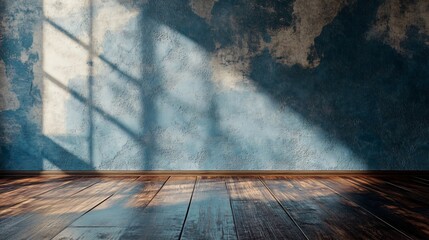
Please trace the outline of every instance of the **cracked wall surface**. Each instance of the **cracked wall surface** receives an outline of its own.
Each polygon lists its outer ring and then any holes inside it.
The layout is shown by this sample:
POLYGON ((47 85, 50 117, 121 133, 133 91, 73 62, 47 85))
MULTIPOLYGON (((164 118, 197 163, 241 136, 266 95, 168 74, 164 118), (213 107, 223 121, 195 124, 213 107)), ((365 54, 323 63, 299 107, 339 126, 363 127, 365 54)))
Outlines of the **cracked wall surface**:
POLYGON ((427 1, 371 0, 289 0, 285 1, 239 0, 156 0, 19 0, 0 2, 0 169, 11 170, 351 170, 377 169, 381 170, 429 170, 429 6, 427 1))

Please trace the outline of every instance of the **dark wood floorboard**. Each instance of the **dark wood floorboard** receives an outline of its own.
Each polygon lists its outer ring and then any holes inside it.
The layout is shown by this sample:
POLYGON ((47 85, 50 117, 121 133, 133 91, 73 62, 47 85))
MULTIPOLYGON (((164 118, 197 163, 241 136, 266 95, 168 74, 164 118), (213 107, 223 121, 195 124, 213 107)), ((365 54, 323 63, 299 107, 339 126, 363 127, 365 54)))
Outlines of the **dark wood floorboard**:
POLYGON ((152 176, 118 177, 40 176, 38 177, 16 177, 0 178, 0 239, 181 239, 397 239, 429 239, 429 180, 424 176, 349 176, 341 177, 327 176, 323 177, 309 176, 245 176, 235 177, 205 176, 152 176))
POLYGON ((189 211, 182 235, 182 239, 237 239, 232 212, 230 204, 230 200, 224 179, 220 177, 198 177, 189 211))
POLYGON ((425 179, 423 180, 429 181, 429 176, 417 176, 416 178, 425 179))
MULTIPOLYGON (((422 198, 423 195, 415 195, 413 190, 406 189, 395 184, 391 184, 391 182, 396 182, 393 177, 391 180, 387 181, 383 178, 378 178, 370 177, 364 178, 361 177, 357 178, 347 178, 348 181, 362 186, 372 191, 382 197, 391 212, 397 215, 412 225, 417 227, 422 233, 420 237, 424 237, 429 239, 429 217, 428 198, 422 198)), ((402 181, 402 183, 409 182, 406 180, 402 181)), ((408 231, 415 231, 415 229, 411 229, 408 231)), ((409 187, 408 183, 406 186, 409 187)))
POLYGON ((311 239, 380 239, 384 238, 389 239, 409 239, 388 225, 382 222, 353 202, 340 196, 318 181, 307 177, 264 177, 263 179, 276 197, 289 212, 307 236, 311 239), (367 230, 372 228, 372 232, 367 230))
POLYGON ((411 177, 404 178, 392 177, 389 178, 385 177, 379 177, 377 178, 369 178, 369 180, 371 180, 381 182, 383 181, 402 190, 403 191, 408 192, 409 195, 419 199, 424 199, 425 201, 429 202, 429 183, 425 183, 424 181, 420 181, 411 177))
POLYGON ((231 199, 231 203, 233 211, 238 237, 240 239, 306 239, 306 238, 295 223, 279 204, 258 177, 242 177, 238 178, 232 178, 228 180, 227 184, 231 199))
POLYGON ((428 186, 429 188, 429 181, 423 180, 425 179, 413 178, 413 182, 418 183, 420 185, 428 186))
POLYGON ((421 181, 425 181, 423 182, 429 183, 429 177, 425 177, 417 176, 413 178, 417 179, 421 181))
POLYGON ((428 218, 424 216, 428 209, 428 204, 423 205, 418 203, 410 206, 403 205, 409 203, 405 200, 401 199, 403 197, 407 198, 396 189, 392 189, 393 186, 386 183, 371 182, 369 176, 366 184, 356 181, 359 177, 350 178, 342 177, 344 178, 336 177, 334 178, 320 178, 319 181, 330 187, 341 195, 357 204, 372 213, 372 214, 408 236, 415 239, 429 239, 429 232, 425 230, 428 218), (382 191, 379 189, 385 189, 382 191), (417 206, 417 208, 412 209, 417 206))

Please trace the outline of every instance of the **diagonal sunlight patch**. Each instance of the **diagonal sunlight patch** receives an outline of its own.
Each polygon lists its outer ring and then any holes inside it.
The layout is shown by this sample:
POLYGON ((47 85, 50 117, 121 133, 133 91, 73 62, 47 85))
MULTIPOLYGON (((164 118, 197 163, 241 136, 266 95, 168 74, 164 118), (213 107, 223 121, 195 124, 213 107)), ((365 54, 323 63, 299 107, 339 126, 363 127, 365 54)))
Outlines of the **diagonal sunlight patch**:
MULTIPOLYGON (((138 134, 142 127, 140 119, 142 114, 139 81, 141 74, 140 48, 137 30, 139 11, 127 9, 115 1, 106 2, 102 1, 83 0, 70 2, 65 0, 44 0, 43 45, 43 134, 53 141, 57 150, 65 152, 74 158, 63 160, 64 164, 55 159, 45 159, 44 164, 46 169, 61 169, 65 170, 79 166, 85 161, 89 169, 95 165, 99 168, 111 169, 117 162, 117 168, 123 169, 127 161, 114 161, 118 156, 127 154, 120 154, 121 148, 130 143, 133 148, 126 152, 136 154, 128 159, 136 159, 137 154, 142 155, 139 151, 132 151, 141 147, 135 142, 140 140, 138 134), (106 139, 116 139, 110 144, 106 144, 106 139), (113 39, 113 46, 105 38, 113 39), (137 37, 129 37, 130 34, 137 37)), ((127 164, 131 168, 136 168, 135 164, 127 164)))
MULTIPOLYGON (((286 169, 365 169, 365 164, 346 147, 320 128, 310 123, 299 114, 287 106, 281 106, 269 96, 254 85, 252 79, 247 78, 227 65, 215 64, 221 61, 188 38, 168 27, 161 25, 156 33, 155 62, 159 79, 164 89, 155 101, 158 118, 157 126, 163 130, 156 140, 159 151, 156 155, 154 163, 169 161, 168 169, 228 169, 251 170, 267 169, 271 170, 286 169)), ((158 168, 166 168, 159 163, 158 168)))
POLYGON ((43 134, 55 143, 57 148, 68 152, 71 160, 65 165, 47 159, 45 169, 64 169, 78 166, 73 161, 79 159, 97 170, 284 170, 362 169, 366 168, 364 162, 338 140, 310 122, 289 107, 281 105, 260 89, 248 78, 227 64, 221 64, 224 57, 208 52, 200 45, 173 29, 148 18, 140 8, 127 8, 116 1, 56 1, 44 0, 43 49, 43 134), (64 4, 70 11, 70 15, 57 13, 58 4, 64 4))
MULTIPOLYGON (((87 83, 86 81, 88 69, 87 62, 89 55, 87 51, 81 46, 73 41, 65 35, 57 31, 54 27, 46 22, 43 27, 43 33, 44 37, 43 46, 43 68, 45 72, 66 86, 72 85, 73 80, 75 83, 75 90, 80 94, 85 97, 87 96, 87 83)), ((68 102, 73 100, 68 92, 60 88, 53 83, 45 76, 44 80, 43 107, 43 134, 54 135, 68 134, 72 123, 67 120, 68 102)), ((77 108, 85 108, 81 103, 77 108)))

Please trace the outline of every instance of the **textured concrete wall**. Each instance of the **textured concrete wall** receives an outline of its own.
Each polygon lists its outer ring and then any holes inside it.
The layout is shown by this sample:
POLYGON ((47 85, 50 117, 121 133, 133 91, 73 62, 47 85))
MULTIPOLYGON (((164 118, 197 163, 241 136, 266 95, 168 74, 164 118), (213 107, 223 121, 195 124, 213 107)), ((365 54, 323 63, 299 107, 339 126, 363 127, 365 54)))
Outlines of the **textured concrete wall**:
POLYGON ((116 170, 139 169, 178 170, 187 169, 214 170, 299 169, 303 170, 344 169, 429 169, 429 1, 373 0, 297 0, 293 1, 257 0, 135 0, 16 0, 0 2, 0 169, 29 170, 51 169, 74 170, 116 170))

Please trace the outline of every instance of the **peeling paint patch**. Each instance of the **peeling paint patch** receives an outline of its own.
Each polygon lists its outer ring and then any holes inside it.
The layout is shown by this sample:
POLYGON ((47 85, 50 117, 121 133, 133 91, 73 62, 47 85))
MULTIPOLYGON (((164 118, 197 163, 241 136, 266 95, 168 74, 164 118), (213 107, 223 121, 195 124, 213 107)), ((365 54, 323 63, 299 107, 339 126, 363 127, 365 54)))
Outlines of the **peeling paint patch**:
MULTIPOLYGON (((243 21, 250 21, 244 16, 231 16, 228 23, 230 33, 228 37, 231 39, 232 44, 225 47, 220 42, 216 42, 216 57, 222 57, 218 62, 223 62, 228 61, 228 65, 233 65, 236 71, 248 73, 249 60, 254 57, 261 54, 266 48, 275 59, 279 63, 291 66, 297 64, 305 68, 313 68, 319 65, 320 60, 314 50, 314 39, 319 36, 325 26, 332 22, 339 12, 346 6, 351 4, 354 0, 322 0, 312 1, 298 0, 293 3, 293 20, 290 25, 284 23, 280 25, 270 25, 266 28, 258 29, 258 26, 241 26, 243 21)), ((278 10, 269 7, 265 8, 261 5, 251 2, 252 10, 257 12, 257 9, 264 9, 264 13, 270 15, 279 14, 278 10)))
POLYGON ((292 26, 283 28, 276 30, 270 30, 269 33, 271 36, 271 42, 266 45, 270 52, 280 63, 290 65, 298 64, 304 67, 309 68, 315 67, 319 64, 320 60, 318 56, 314 56, 311 50, 314 44, 314 40, 322 31, 323 27, 330 23, 335 17, 341 9, 350 2, 347 0, 320 0, 314 1, 298 0, 294 2, 293 8, 294 22, 292 26))
POLYGON ((11 110, 17 110, 20 106, 20 104, 16 94, 12 91, 12 87, 6 75, 6 71, 4 62, 0 60, 0 111, 11 110))
POLYGON ((244 40, 244 46, 240 47, 235 45, 230 47, 218 49, 212 58, 211 63, 211 68, 213 75, 212 77, 214 82, 223 90, 229 89, 233 89, 237 90, 240 85, 246 84, 246 85, 250 83, 246 77, 250 69, 250 63, 251 59, 256 53, 251 51, 244 40))
POLYGON ((1 20, 0 25, 3 31, 4 37, 18 39, 20 34, 19 30, 25 29, 27 27, 22 25, 23 22, 30 22, 34 21, 39 18, 41 8, 33 4, 28 3, 24 3, 21 1, 8 1, 5 4, 5 9, 8 14, 1 16, 1 20))
POLYGON ((212 17, 211 12, 214 5, 219 0, 190 0, 189 4, 191 7, 193 12, 199 16, 203 18, 209 23, 212 17))
MULTIPOLYGON (((401 54, 408 54, 401 44, 407 39, 407 31, 413 26, 418 28, 420 34, 429 35, 429 1, 412 1, 388 0, 379 7, 376 20, 371 28, 367 33, 367 40, 379 40, 389 45, 401 54)), ((429 46, 429 40, 424 43, 429 46)))

